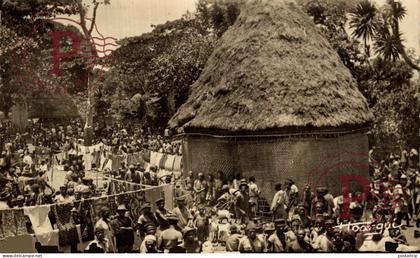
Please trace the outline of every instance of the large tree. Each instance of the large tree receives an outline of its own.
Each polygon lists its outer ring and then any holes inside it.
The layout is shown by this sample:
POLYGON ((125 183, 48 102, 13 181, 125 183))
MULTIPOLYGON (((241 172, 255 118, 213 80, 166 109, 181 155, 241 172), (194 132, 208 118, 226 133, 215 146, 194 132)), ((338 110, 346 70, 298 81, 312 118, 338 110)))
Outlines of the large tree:
POLYGON ((197 4, 197 10, 192 13, 187 12, 182 18, 159 25, 153 25, 153 31, 136 37, 127 38, 121 41, 121 47, 113 53, 118 67, 111 69, 104 83, 104 88, 98 93, 103 101, 103 106, 107 106, 115 117, 138 120, 144 124, 157 128, 165 127, 168 119, 173 115, 178 107, 187 99, 190 87, 199 76, 218 39, 236 20, 240 12, 240 6, 246 0, 199 0, 197 4), (139 102, 131 101, 134 94, 141 94, 143 101, 139 102), (111 99, 118 100, 117 103, 109 103, 107 94, 111 94, 111 99), (137 108, 132 106, 137 104, 143 107, 137 108))
MULTIPOLYGON (((7 115, 12 105, 19 99, 24 99, 31 108, 29 109, 37 111, 39 107, 47 112, 36 112, 38 117, 44 113, 52 114, 57 113, 63 113, 61 109, 54 107, 63 106, 83 107, 87 114, 88 127, 92 128, 92 105, 82 105, 90 96, 90 104, 93 100, 91 92, 94 87, 94 66, 99 58, 95 45, 91 39, 94 28, 97 10, 101 4, 109 4, 109 0, 100 1, 96 0, 86 1, 74 0, 5 0, 1 2, 2 8, 2 18, 1 33, 6 35, 7 40, 1 42, 1 66, 2 80, 0 86, 0 91, 3 101, 0 107, 7 115), (70 57, 60 60, 60 75, 56 71, 51 73, 54 46, 50 33, 56 31, 72 31, 81 43, 80 51, 70 57), (79 14, 78 28, 74 24, 65 26, 61 22, 63 16, 79 14), (57 99, 55 103, 50 100, 57 99)), ((60 39, 59 46, 61 54, 73 50, 73 43, 65 38, 60 39)), ((71 110, 71 112, 63 112, 69 114, 74 115, 78 110, 71 110)))
POLYGON ((416 108, 416 99, 419 95, 419 84, 412 81, 413 70, 420 71, 418 63, 406 49, 404 45, 403 35, 400 30, 400 22, 405 18, 407 11, 400 1, 394 0, 387 0, 385 5, 381 9, 377 9, 366 0, 360 0, 359 5, 364 5, 369 11, 368 19, 356 19, 357 15, 353 21, 353 37, 363 37, 362 30, 368 33, 368 38, 373 40, 374 48, 376 55, 373 67, 365 66, 362 76, 358 77, 359 82, 374 111, 376 119, 374 126, 375 136, 383 142, 393 139, 394 145, 403 145, 412 147, 419 144, 418 138, 416 135, 419 129, 418 118, 419 118, 420 100, 416 108))
MULTIPOLYGON (((7 116, 12 106, 18 102, 25 102, 27 106, 40 99, 36 96, 48 95, 48 90, 51 90, 47 86, 54 82, 60 84, 71 79, 71 75, 67 74, 61 78, 52 78, 47 72, 51 63, 48 59, 51 55, 51 46, 48 32, 61 25, 49 20, 59 15, 68 15, 77 13, 73 0, 62 0, 58 1, 46 0, 33 0, 29 1, 19 0, 3 0, 1 3, 1 12, 2 22, 0 26, 1 41, 0 42, 0 71, 1 75, 0 88, 1 103, 0 108, 7 116)), ((74 61, 65 62, 71 68, 77 70, 74 61)))
MULTIPOLYGON (((182 104, 188 93, 189 88, 198 77, 217 40, 235 21, 240 12, 240 6, 245 1, 200 0, 195 13, 189 13, 180 19, 160 25, 154 26, 152 32, 122 40, 122 47, 113 53, 118 62, 117 67, 111 69, 104 81, 104 86, 99 95, 104 107, 120 118, 141 120, 151 126, 162 127, 177 107, 182 104)), ((404 62, 379 54, 378 43, 379 34, 385 32, 394 34, 389 17, 384 11, 364 0, 360 5, 358 1, 334 0, 297 0, 304 10, 308 13, 337 52, 343 62, 349 69, 358 82, 360 89, 367 99, 376 116, 373 127, 374 142, 382 146, 408 145, 417 125, 412 113, 405 112, 414 105, 413 96, 412 69, 404 62), (373 44, 376 56, 368 52, 371 43, 373 44), (356 32, 348 31, 350 25, 356 32), (381 22, 386 22, 387 26, 381 26, 381 22)), ((401 51, 396 47, 399 58, 401 51)))
POLYGON ((374 3, 369 0, 361 0, 351 12, 350 27, 353 31, 352 35, 356 38, 362 38, 364 43, 365 51, 366 56, 370 56, 370 49, 368 43, 369 40, 373 39, 374 36, 377 29, 377 23, 375 19, 378 11, 374 3))
POLYGON ((403 43, 402 34, 400 31, 399 26, 400 21, 405 17, 407 12, 405 7, 403 6, 401 2, 393 0, 388 0, 387 2, 389 6, 390 10, 389 14, 390 14, 392 32, 394 36, 397 40, 396 42, 397 46, 398 49, 405 62, 412 68, 420 72, 420 68, 419 65, 414 62, 411 57, 407 54, 406 49, 403 43))
MULTIPOLYGON (((199 76, 207 60, 213 49, 217 36, 207 22, 202 19, 195 13, 187 13, 182 18, 159 25, 153 26, 153 30, 140 36, 128 38, 121 41, 121 47, 114 51, 113 56, 117 63, 116 67, 108 72, 114 76, 107 76, 103 91, 113 95, 112 99, 118 100, 118 105, 113 104, 112 113, 123 113, 121 117, 146 121, 148 125, 157 128, 165 127, 167 121, 176 111, 179 106, 184 103, 188 96, 189 88, 199 76), (144 112, 131 112, 127 113, 127 107, 123 103, 127 103, 136 94, 140 94, 153 101, 145 101, 156 106, 157 100, 159 108, 159 116, 153 119, 144 112)), ((135 108, 129 110, 140 110, 135 108)), ((149 111, 154 110, 149 107, 149 111)), ((102 98, 106 97, 102 94, 102 98)))

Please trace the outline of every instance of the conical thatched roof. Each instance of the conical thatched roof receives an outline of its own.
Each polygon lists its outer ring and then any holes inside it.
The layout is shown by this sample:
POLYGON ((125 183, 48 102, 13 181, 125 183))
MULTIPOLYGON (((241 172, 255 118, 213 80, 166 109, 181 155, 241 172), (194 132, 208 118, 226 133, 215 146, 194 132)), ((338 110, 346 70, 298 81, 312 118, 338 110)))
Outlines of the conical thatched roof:
POLYGON ((244 5, 236 22, 221 38, 200 77, 193 86, 190 97, 169 122, 170 128, 183 127, 187 129, 213 129, 231 132, 273 130, 292 127, 329 128, 333 127, 365 125, 371 121, 372 117, 365 99, 357 88, 356 82, 335 51, 321 34, 310 18, 291 0, 250 0, 244 5))

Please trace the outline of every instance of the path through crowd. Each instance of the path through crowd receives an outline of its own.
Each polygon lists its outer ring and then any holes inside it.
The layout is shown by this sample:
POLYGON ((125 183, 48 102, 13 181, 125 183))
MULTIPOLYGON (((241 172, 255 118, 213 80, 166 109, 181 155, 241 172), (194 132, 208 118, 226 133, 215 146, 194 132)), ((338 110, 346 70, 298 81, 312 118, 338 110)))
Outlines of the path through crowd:
MULTIPOLYGON (((62 170, 63 169, 59 166, 52 166, 52 169, 49 169, 47 172, 49 180, 49 184, 56 190, 59 190, 60 186, 63 186, 65 183, 66 171, 62 170)), ((106 182, 103 177, 102 172, 96 171, 90 170, 92 171, 86 171, 85 174, 86 178, 92 178, 94 183, 97 187, 102 187, 104 182, 106 182)))

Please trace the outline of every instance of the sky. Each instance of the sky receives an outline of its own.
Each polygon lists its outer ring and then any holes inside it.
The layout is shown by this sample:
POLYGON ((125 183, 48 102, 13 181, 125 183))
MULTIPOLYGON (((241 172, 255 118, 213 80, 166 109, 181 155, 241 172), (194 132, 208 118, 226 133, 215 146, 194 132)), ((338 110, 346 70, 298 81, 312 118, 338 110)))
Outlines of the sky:
MULTIPOLYGON (((106 37, 113 37, 119 39, 132 36, 137 36, 152 30, 150 25, 163 23, 167 21, 179 18, 187 11, 194 11, 197 0, 111 0, 111 5, 100 6, 97 15, 97 26, 102 35, 106 37)), ((420 0, 401 0, 408 10, 408 14, 401 24, 401 29, 404 34, 407 47, 415 49, 418 56, 420 54, 420 0)), ((387 0, 372 0, 381 6, 387 0)))
MULTIPOLYGON (((401 27, 402 31, 404 34, 404 39, 406 40, 406 44, 408 48, 412 48, 416 50, 417 55, 420 55, 420 0, 400 0, 405 7, 409 10, 407 15, 402 22, 401 27)), ((379 5, 385 4, 386 0, 373 0, 379 5)))

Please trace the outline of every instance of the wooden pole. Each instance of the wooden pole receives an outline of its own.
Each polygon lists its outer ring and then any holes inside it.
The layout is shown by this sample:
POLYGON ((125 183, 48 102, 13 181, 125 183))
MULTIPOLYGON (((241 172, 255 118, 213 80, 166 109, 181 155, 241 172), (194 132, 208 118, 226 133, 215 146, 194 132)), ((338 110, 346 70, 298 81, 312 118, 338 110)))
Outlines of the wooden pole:
POLYGON ((51 172, 51 185, 53 181, 53 176, 54 172, 52 158, 53 157, 51 149, 50 148, 49 159, 49 168, 51 172))

